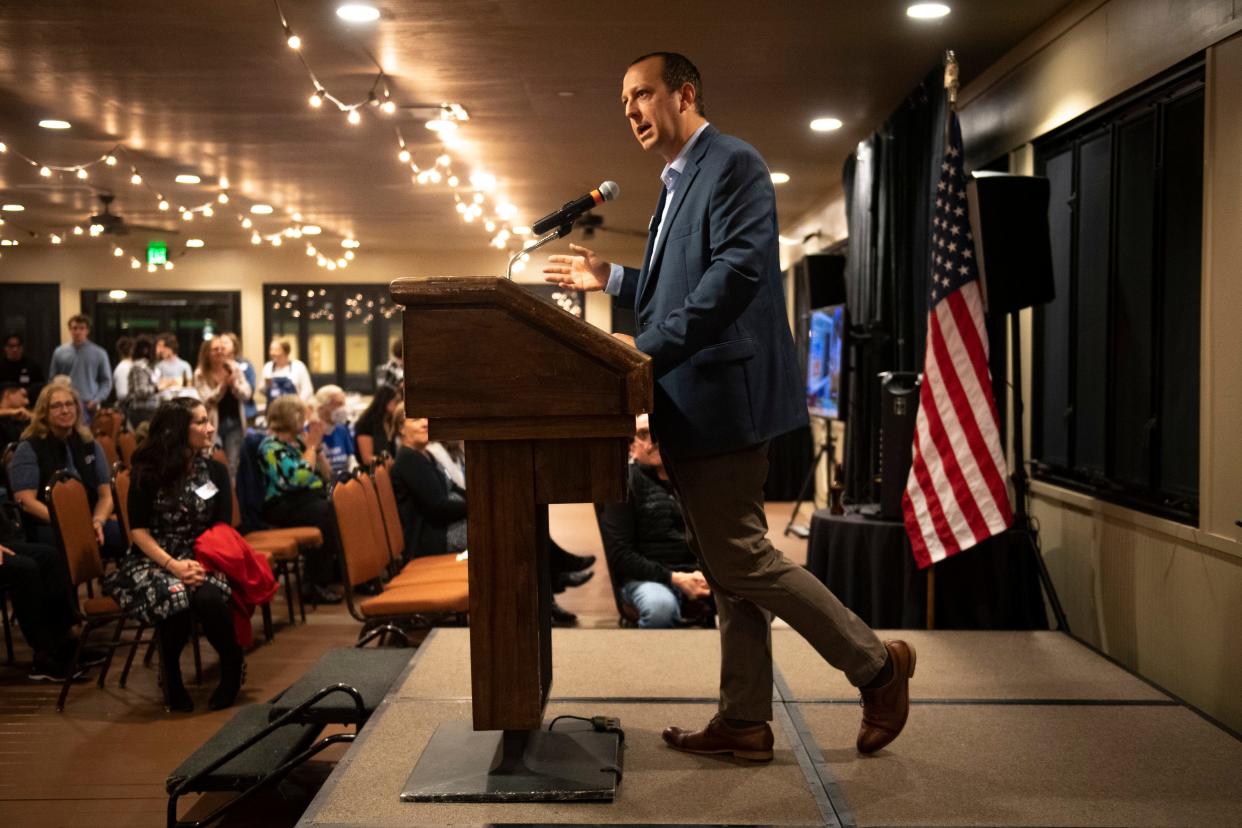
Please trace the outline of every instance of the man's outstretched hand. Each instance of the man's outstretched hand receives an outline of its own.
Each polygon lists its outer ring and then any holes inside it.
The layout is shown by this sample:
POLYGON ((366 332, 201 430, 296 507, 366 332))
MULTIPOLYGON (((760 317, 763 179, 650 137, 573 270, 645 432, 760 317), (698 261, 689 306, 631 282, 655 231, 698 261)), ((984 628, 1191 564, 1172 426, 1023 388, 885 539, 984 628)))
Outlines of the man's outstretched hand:
POLYGON ((575 255, 556 254, 548 257, 548 263, 543 269, 546 281, 557 285, 561 288, 590 291, 602 290, 607 284, 611 271, 611 265, 589 249, 572 243, 568 246, 575 255))

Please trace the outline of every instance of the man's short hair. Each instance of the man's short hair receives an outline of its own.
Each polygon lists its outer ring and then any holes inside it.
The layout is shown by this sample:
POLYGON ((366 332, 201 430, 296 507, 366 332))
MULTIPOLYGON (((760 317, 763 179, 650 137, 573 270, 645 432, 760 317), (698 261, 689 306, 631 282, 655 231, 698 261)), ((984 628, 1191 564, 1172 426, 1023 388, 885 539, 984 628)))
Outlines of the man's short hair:
POLYGON ((116 341, 115 345, 117 353, 123 358, 129 358, 132 354, 134 346, 134 339, 127 335, 122 335, 116 341))
POLYGON ((701 76, 696 66, 685 56, 674 52, 656 51, 641 56, 633 60, 630 66, 651 58, 658 57, 663 60, 662 79, 666 87, 671 91, 679 90, 683 84, 689 83, 694 87, 696 113, 701 116, 705 116, 705 112, 701 76))
POLYGON ((7 347, 11 341, 16 340, 16 344, 20 346, 24 346, 24 340, 20 333, 13 332, 4 337, 4 345, 7 347))
POLYGON ((156 338, 156 342, 163 345, 173 352, 174 355, 178 354, 179 348, 179 343, 176 335, 170 332, 160 333, 156 338))
POLYGON ((86 326, 89 331, 91 328, 91 321, 89 317, 83 314, 74 314, 68 321, 68 326, 71 327, 78 323, 86 326))

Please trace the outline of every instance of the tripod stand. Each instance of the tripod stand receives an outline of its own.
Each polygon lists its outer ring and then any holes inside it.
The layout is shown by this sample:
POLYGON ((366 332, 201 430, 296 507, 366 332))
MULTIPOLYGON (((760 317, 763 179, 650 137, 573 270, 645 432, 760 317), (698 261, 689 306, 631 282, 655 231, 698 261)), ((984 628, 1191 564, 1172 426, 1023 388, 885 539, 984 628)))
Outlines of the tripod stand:
POLYGON ((798 495, 783 533, 787 537, 791 535, 804 539, 809 538, 809 526, 794 523, 803 502, 807 499, 808 488, 813 486, 814 479, 821 460, 826 456, 828 465, 828 479, 830 488, 834 479, 835 453, 833 423, 830 418, 822 417, 825 427, 826 437, 815 456, 800 488, 798 495))

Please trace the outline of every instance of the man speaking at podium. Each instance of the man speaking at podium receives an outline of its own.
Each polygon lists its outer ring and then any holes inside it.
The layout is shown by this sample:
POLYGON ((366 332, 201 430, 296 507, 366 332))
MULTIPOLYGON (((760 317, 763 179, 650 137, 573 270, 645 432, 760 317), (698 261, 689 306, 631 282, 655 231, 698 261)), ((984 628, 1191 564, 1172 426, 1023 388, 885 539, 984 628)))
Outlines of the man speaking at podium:
POLYGON ((656 385, 650 422, 683 511, 689 541, 717 597, 722 657, 719 713, 700 731, 669 726, 662 736, 672 748, 700 754, 728 754, 761 762, 773 758, 770 614, 783 618, 863 693, 864 713, 856 747, 866 754, 882 748, 900 733, 908 714, 908 680, 916 664, 914 650, 902 641, 884 643, 813 575, 784 557, 768 540, 763 497, 769 439, 804 424, 807 417, 795 352, 786 317, 779 261, 775 195, 766 164, 753 147, 714 128, 705 119, 699 70, 682 55, 658 51, 636 59, 625 72, 620 100, 639 146, 665 160, 660 198, 650 225, 643 266, 639 271, 606 262, 589 249, 571 244, 574 255, 550 255, 545 279, 568 289, 603 290, 636 308, 637 336, 628 342, 651 357, 656 385))

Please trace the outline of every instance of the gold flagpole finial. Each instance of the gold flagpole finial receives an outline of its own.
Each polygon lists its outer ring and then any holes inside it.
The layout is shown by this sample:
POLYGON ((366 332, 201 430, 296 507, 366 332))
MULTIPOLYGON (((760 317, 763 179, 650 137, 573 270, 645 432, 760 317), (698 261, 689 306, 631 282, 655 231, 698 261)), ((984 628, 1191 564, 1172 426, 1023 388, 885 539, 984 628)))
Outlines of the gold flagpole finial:
POLYGON ((956 55, 954 50, 946 50, 945 55, 944 82, 944 87, 947 93, 947 97, 948 103, 951 108, 956 105, 957 96, 959 85, 959 69, 956 55))

